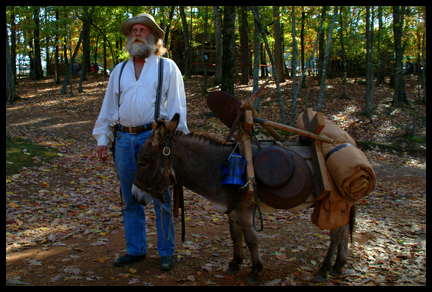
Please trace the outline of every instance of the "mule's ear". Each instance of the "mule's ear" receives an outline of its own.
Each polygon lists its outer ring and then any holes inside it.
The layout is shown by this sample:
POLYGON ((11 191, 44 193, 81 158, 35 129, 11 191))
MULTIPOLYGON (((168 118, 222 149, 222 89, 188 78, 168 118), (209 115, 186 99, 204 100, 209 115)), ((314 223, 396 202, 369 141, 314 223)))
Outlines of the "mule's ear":
POLYGON ((178 113, 176 113, 169 123, 167 125, 168 130, 171 135, 173 135, 177 128, 180 120, 180 114, 178 113))
POLYGON ((157 125, 153 132, 153 136, 152 145, 153 147, 157 147, 163 144, 164 143, 168 132, 165 123, 162 121, 160 121, 157 125))

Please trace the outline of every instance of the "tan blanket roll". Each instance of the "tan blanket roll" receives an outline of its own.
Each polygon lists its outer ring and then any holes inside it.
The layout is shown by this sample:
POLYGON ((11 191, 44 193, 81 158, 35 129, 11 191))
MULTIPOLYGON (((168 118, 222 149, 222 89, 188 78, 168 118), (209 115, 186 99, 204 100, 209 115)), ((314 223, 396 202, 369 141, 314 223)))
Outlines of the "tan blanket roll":
MULTIPOLYGON (((326 166, 339 192, 332 192, 330 200, 333 201, 343 200, 348 203, 354 202, 367 195, 374 189, 376 181, 376 176, 372 167, 364 153, 356 147, 352 146, 348 146, 340 149, 331 154, 326 161, 326 166), (340 195, 339 199, 334 196, 340 195)), ((324 118, 325 126, 319 135, 328 137, 333 139, 334 143, 328 143, 322 142, 322 151, 324 158, 332 150, 336 147, 345 143, 356 144, 352 137, 345 131, 333 122, 324 118)), ((296 121, 296 126, 301 129, 304 129, 303 120, 303 114, 301 114, 296 121)))
MULTIPOLYGON (((327 168, 337 188, 338 188, 341 199, 347 202, 355 202, 367 195, 374 189, 376 181, 376 175, 365 154, 359 149, 352 146, 348 146, 337 151, 331 154, 327 160, 326 163, 327 168)), ((332 202, 337 200, 332 198, 332 202)))

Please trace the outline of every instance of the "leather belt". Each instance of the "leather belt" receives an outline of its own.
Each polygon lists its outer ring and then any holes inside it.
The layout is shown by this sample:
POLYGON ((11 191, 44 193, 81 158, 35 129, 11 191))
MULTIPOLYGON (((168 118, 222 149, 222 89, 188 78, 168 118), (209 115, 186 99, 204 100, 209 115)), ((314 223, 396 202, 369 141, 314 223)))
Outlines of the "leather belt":
POLYGON ((122 126, 120 123, 118 126, 118 130, 124 132, 126 132, 132 134, 136 134, 152 130, 152 124, 154 123, 150 123, 142 126, 132 127, 128 127, 122 126))

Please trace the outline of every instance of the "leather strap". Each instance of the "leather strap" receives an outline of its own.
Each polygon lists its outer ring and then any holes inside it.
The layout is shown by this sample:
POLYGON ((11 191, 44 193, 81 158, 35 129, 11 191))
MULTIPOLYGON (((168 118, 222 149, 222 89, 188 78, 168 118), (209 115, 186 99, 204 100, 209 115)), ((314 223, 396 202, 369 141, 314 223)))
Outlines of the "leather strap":
POLYGON ((119 78, 118 84, 119 92, 118 103, 118 107, 120 107, 120 97, 122 93, 121 88, 121 83, 120 83, 123 70, 127 62, 128 61, 124 61, 121 66, 119 78))
POLYGON ((178 183, 176 183, 173 188, 174 189, 173 194, 174 192, 174 207, 173 216, 177 218, 178 218, 179 209, 181 210, 181 214, 182 234, 182 242, 186 241, 185 240, 185 222, 184 209, 184 205, 183 186, 178 183))
POLYGON ((165 181, 168 185, 172 185, 171 181, 171 177, 172 175, 170 171, 169 159, 170 153, 171 155, 171 150, 169 146, 170 142, 170 138, 167 138, 165 144, 165 146, 162 151, 163 156, 163 166, 162 173, 164 177, 165 181))
POLYGON ((163 77, 163 73, 164 69, 163 64, 164 58, 158 56, 159 64, 158 77, 157 94, 156 92, 155 110, 154 119, 157 123, 160 117, 160 104, 162 89, 163 77))
POLYGON ((350 143, 345 143, 343 144, 342 144, 334 148, 329 152, 327 154, 325 158, 325 161, 327 161, 330 156, 335 152, 343 148, 350 146, 356 147, 356 146, 350 143))

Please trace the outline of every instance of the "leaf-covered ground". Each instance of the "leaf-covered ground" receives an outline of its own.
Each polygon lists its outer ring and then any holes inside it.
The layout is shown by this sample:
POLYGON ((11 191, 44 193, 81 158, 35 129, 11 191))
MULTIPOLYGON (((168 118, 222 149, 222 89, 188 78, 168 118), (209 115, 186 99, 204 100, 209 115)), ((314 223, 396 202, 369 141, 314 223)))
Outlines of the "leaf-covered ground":
MULTIPOLYGON (((57 158, 49 160, 37 156, 38 164, 6 177, 6 285, 244 285, 251 265, 248 254, 240 273, 229 276, 225 271, 232 255, 232 246, 226 216, 216 212, 207 201, 186 189, 186 243, 180 241, 180 223, 175 220, 176 236, 176 268, 164 274, 158 269, 159 259, 156 248, 156 232, 153 205, 146 207, 147 220, 148 252, 146 260, 127 268, 114 267, 113 262, 115 258, 125 253, 124 230, 118 191, 119 187, 112 161, 101 163, 95 156, 96 145, 91 133, 101 105, 107 83, 102 77, 92 77, 84 84, 84 93, 63 96, 59 95, 60 87, 49 80, 38 82, 38 90, 35 94, 34 82, 22 81, 17 88, 22 100, 6 106, 6 137, 27 139, 42 146, 49 146, 58 150, 57 158)), ((363 149, 374 167, 378 180, 375 190, 358 204, 357 221, 353 244, 350 244, 348 262, 341 277, 331 277, 323 282, 316 282, 314 276, 324 258, 329 241, 328 230, 321 230, 310 222, 311 209, 293 213, 284 210, 265 215, 265 229, 260 235, 264 267, 259 285, 426 285, 426 106, 417 102, 417 80, 407 75, 407 92, 412 104, 395 107, 391 105, 392 90, 387 85, 374 88, 374 120, 372 124, 364 115, 364 86, 349 80, 348 89, 351 100, 341 100, 342 89, 340 79, 326 80, 324 114, 350 133, 363 149), (414 121, 414 138, 405 135, 411 128, 414 121)), ((212 114, 205 104, 206 94, 200 93, 201 77, 194 77, 185 82, 188 106, 188 124, 190 129, 209 133, 219 137, 226 137, 228 130, 212 114)), ((274 82, 269 84, 261 96, 262 117, 275 121, 281 120, 274 82)), ((319 88, 312 78, 307 78, 307 88, 300 91, 297 114, 306 106, 315 108, 319 88)), ((290 119, 292 84, 290 80, 282 84, 287 118, 290 119)), ((252 87, 237 85, 236 97, 240 99, 251 95, 252 87)), ((6 168, 11 163, 6 155, 6 168)))

